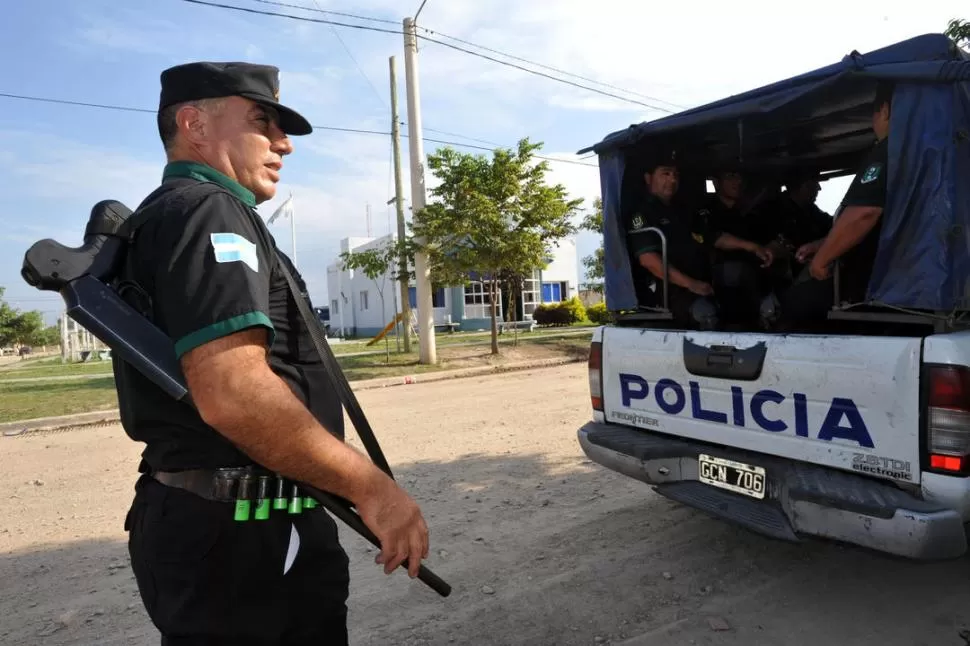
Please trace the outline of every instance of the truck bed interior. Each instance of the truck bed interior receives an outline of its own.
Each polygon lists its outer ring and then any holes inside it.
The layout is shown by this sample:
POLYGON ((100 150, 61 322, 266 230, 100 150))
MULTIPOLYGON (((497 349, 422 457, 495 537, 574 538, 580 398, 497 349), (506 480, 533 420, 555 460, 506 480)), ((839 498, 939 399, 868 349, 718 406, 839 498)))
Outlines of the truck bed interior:
MULTIPOLYGON (((879 87, 892 87, 887 205, 883 217, 879 251, 866 303, 837 302, 827 320, 815 323, 788 321, 777 334, 847 334, 920 336, 968 328, 970 319, 970 58, 942 34, 926 34, 864 54, 854 51, 833 64, 686 111, 619 130, 579 152, 598 154, 603 206, 606 305, 617 325, 676 330, 678 326, 663 309, 663 294, 655 292, 651 303, 638 298, 624 224, 626 214, 640 202, 644 193, 643 161, 659 149, 676 150, 680 180, 676 199, 684 211, 698 210, 709 195, 708 179, 726 167, 741 171, 745 178, 748 205, 755 205, 778 194, 792 171, 815 172, 821 181, 853 175, 875 142, 871 111, 879 87)), ((724 331, 765 333, 761 328, 739 329, 735 326, 724 331)))

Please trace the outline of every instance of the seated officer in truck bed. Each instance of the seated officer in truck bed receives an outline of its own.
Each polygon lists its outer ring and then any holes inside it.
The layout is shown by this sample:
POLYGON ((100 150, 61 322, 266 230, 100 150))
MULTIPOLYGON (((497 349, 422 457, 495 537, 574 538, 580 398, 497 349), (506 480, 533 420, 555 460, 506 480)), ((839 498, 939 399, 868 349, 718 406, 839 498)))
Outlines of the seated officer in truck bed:
POLYGON ((652 276, 657 289, 657 301, 661 302, 663 291, 663 264, 661 240, 655 232, 639 232, 643 228, 656 227, 664 233, 667 246, 667 267, 669 278, 668 306, 677 322, 682 325, 704 329, 716 329, 719 324, 718 309, 712 284, 711 256, 714 249, 747 251, 759 257, 766 265, 771 263, 771 253, 760 246, 721 231, 714 222, 707 222, 688 211, 682 210, 672 203, 679 186, 679 174, 674 151, 664 151, 652 158, 645 168, 646 195, 638 208, 631 211, 626 219, 627 242, 634 264, 634 277, 639 295, 644 291, 643 282, 652 276), (648 272, 647 276, 636 268, 642 268, 648 272))
POLYGON ((889 84, 879 84, 872 106, 872 128, 876 140, 866 156, 842 201, 839 215, 823 240, 802 257, 809 267, 782 298, 782 309, 785 316, 799 321, 824 320, 834 303, 832 267, 837 260, 841 263, 839 284, 841 301, 856 303, 865 301, 882 225, 882 215, 886 202, 888 167, 888 141, 893 87, 889 84))
POLYGON ((759 209, 759 225, 771 239, 767 244, 773 249, 775 256, 773 267, 774 284, 776 288, 785 288, 808 267, 809 260, 818 250, 832 226, 832 217, 817 206, 816 201, 820 188, 817 172, 794 170, 785 177, 786 190, 759 209))
MULTIPOLYGON (((717 293, 723 321, 751 326, 757 325, 763 313, 762 303, 772 290, 773 282, 769 273, 777 262, 767 268, 763 267, 763 262, 748 249, 730 248, 717 248, 713 254, 713 286, 717 293)), ((765 246, 771 239, 771 232, 765 226, 759 209, 750 210, 741 208, 746 179, 738 167, 725 166, 713 174, 714 194, 707 197, 698 212, 697 218, 709 222, 712 229, 765 246)), ((778 306, 767 308, 773 312, 778 306)))

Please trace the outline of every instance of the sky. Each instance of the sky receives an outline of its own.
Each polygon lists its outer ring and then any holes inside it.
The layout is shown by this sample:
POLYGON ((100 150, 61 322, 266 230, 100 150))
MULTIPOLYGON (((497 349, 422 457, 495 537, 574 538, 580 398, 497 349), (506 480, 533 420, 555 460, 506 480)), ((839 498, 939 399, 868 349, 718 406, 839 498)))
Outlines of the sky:
MULTIPOLYGON (((389 56, 396 59, 400 121, 408 121, 402 35, 238 11, 178 0, 35 0, 4 4, 0 32, 0 94, 134 108, 146 113, 0 97, 0 284, 10 305, 23 310, 40 310, 51 324, 64 308, 59 296, 29 287, 19 275, 25 250, 38 239, 51 238, 71 246, 79 245, 93 204, 113 198, 133 208, 158 184, 165 161, 154 121, 162 69, 191 60, 241 60, 275 65, 281 69, 281 101, 303 113, 317 128, 312 135, 294 138, 295 150, 286 160, 276 197, 257 209, 265 219, 291 194, 295 202, 296 260, 315 304, 327 304, 326 266, 335 260, 342 238, 368 235, 368 204, 371 234, 378 237, 396 229, 393 207, 386 204, 394 195, 390 136, 327 129, 391 130, 389 56)), ((749 0, 726 3, 638 3, 627 0, 486 0, 427 0, 417 21, 423 35, 489 57, 632 100, 613 98, 425 40, 419 40, 418 68, 425 155, 442 145, 430 139, 486 148, 513 147, 523 136, 544 143, 540 154, 551 157, 549 178, 591 206, 600 189, 595 157, 583 159, 574 153, 613 131, 834 63, 853 50, 865 52, 925 33, 941 33, 951 17, 970 17, 965 0, 927 0, 917 3, 819 1, 794 4, 749 0)), ((400 32, 402 19, 418 10, 421 0, 280 0, 291 7, 257 0, 213 0, 220 4, 400 32), (376 20, 361 20, 319 10, 348 13, 376 20)), ((818 204, 832 213, 848 184, 844 178, 824 187, 818 204)), ((290 221, 283 219, 270 226, 282 251, 292 253, 290 221)), ((405 208, 411 199, 407 137, 401 139, 405 208)), ((598 246, 595 234, 583 233, 577 239, 580 259, 598 246)), ((459 150, 488 154, 486 150, 456 146, 459 150)))

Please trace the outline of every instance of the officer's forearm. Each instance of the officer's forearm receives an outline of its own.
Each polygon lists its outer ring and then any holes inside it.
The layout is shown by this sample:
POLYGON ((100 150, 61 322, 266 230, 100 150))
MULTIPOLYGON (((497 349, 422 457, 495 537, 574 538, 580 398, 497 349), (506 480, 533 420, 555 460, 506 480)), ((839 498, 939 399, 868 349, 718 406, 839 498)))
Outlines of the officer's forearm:
MULTIPOLYGON (((657 278, 663 280, 663 263, 660 255, 656 253, 644 253, 639 256, 640 264, 657 278)), ((679 271, 676 267, 668 264, 667 271, 668 269, 669 282, 678 286, 688 289, 696 280, 679 271)))
POLYGON ((777 240, 773 240, 768 244, 766 248, 771 251, 775 258, 788 257, 786 256, 790 255, 788 249, 782 241, 777 240))
POLYGON ((738 250, 754 252, 758 247, 755 243, 742 239, 728 233, 722 233, 715 242, 714 246, 718 249, 723 250, 738 250))
POLYGON ((244 332, 209 343, 187 354, 183 361, 184 373, 193 399, 204 421, 226 437, 256 462, 287 477, 302 481, 358 504, 386 484, 383 480, 387 478, 366 456, 327 432, 284 382, 271 369, 265 360, 265 333, 260 331, 262 342, 256 337, 244 338, 254 332, 244 332))
POLYGON ((875 225, 882 213, 882 209, 877 207, 847 207, 834 223, 832 229, 816 253, 815 261, 822 266, 827 266, 839 258, 847 251, 856 246, 875 225))

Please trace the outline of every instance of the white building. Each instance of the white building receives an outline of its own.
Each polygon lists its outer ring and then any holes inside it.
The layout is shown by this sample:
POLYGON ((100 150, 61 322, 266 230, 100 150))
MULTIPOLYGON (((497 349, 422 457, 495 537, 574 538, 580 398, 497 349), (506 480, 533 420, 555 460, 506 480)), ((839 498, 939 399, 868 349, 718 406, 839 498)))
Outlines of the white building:
MULTIPOLYGON (((359 271, 344 270, 338 256, 327 268, 330 325, 331 335, 340 336, 373 337, 394 319, 395 312, 400 311, 400 290, 390 271, 375 282, 359 271), (379 291, 383 291, 384 303, 382 307, 379 291)), ((526 281, 514 320, 530 320, 536 306, 541 303, 556 303, 578 296, 580 274, 575 238, 566 238, 553 247, 551 261, 544 269, 535 272, 533 278, 526 281)), ((457 330, 488 330, 490 325, 490 304, 487 297, 487 284, 472 280, 465 287, 437 288, 433 291, 434 320, 436 325, 457 324, 457 330)), ((344 238, 340 244, 340 251, 362 251, 382 246, 395 239, 392 234, 378 238, 344 238)), ((499 293, 498 320, 506 320, 504 309, 508 301, 499 293)), ((409 289, 411 309, 416 308, 416 289, 413 282, 409 289)))

